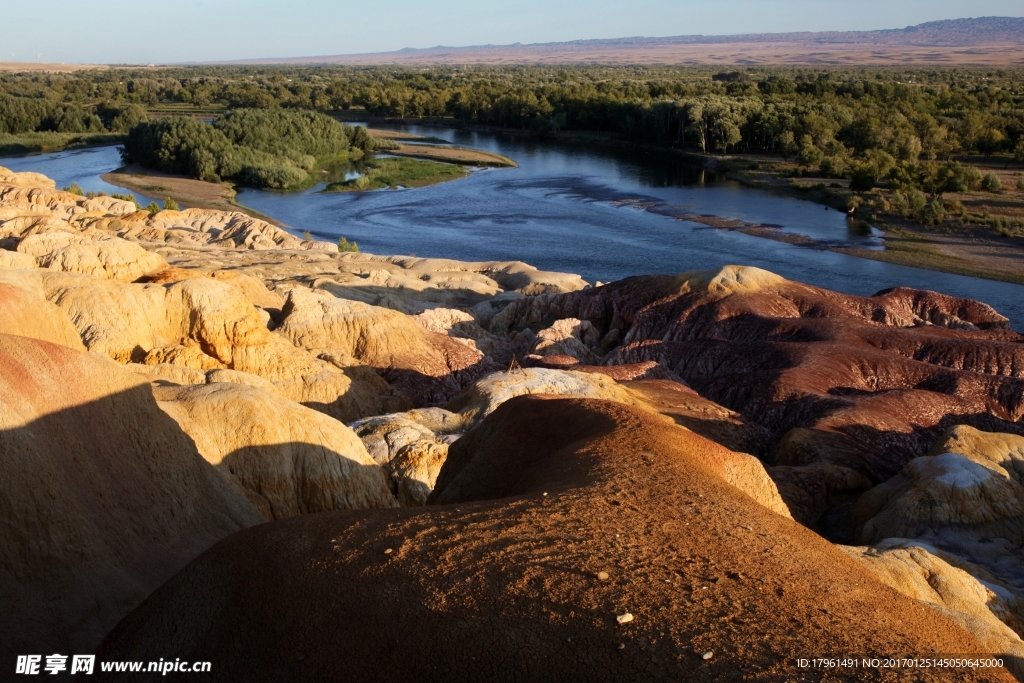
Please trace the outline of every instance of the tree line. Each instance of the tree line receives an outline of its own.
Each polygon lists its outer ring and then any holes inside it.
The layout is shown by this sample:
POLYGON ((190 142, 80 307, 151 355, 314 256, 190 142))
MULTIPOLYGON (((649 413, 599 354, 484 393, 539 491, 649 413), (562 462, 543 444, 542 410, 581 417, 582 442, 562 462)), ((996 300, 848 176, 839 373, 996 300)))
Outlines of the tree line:
POLYGON ((0 132, 81 128, 127 130, 143 116, 147 107, 334 111, 362 107, 369 115, 387 117, 452 117, 465 122, 528 130, 541 137, 560 130, 602 131, 632 141, 690 149, 707 153, 766 153, 794 159, 802 166, 830 176, 851 176, 855 170, 877 165, 870 155, 886 154, 897 162, 944 160, 958 155, 1014 153, 1024 161, 1024 71, 1017 69, 911 68, 752 68, 725 72, 705 67, 482 67, 467 68, 331 67, 205 67, 147 70, 107 70, 58 75, 16 74, 0 76, 0 132))

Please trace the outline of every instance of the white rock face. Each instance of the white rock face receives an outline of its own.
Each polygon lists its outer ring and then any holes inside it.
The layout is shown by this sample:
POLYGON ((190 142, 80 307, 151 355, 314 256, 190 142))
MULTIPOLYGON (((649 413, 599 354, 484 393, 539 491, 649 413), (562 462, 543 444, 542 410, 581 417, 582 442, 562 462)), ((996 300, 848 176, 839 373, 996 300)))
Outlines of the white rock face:
POLYGON ((493 373, 484 377, 469 387, 449 405, 448 409, 461 414, 468 420, 476 422, 487 416, 503 403, 516 396, 531 394, 546 394, 606 399, 634 405, 637 399, 623 387, 606 375, 539 368, 527 368, 511 374, 503 372, 493 373))

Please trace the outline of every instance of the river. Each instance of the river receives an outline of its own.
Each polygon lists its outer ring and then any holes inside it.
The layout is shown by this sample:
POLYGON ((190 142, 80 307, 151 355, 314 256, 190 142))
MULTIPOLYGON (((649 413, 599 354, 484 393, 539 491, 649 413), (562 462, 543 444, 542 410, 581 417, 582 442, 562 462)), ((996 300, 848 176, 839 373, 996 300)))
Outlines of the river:
MULTIPOLYGON (((478 170, 464 179, 420 189, 328 194, 313 190, 292 194, 244 189, 237 200, 290 226, 297 233, 307 230, 320 239, 334 240, 343 235, 366 252, 473 260, 521 260, 543 269, 577 273, 590 281, 611 281, 636 274, 677 272, 736 264, 759 266, 790 279, 862 296, 899 284, 985 301, 1012 320, 1015 329, 1024 330, 1024 286, 900 266, 718 229, 635 207, 635 203, 669 205, 687 213, 706 214, 780 226, 781 230, 833 242, 851 242, 871 247, 878 239, 861 233, 841 213, 807 201, 763 192, 674 161, 612 150, 564 146, 505 135, 410 126, 393 129, 448 139, 457 144, 498 153, 516 160, 520 168, 478 170)), ((44 173, 63 186, 77 181, 85 190, 117 192, 98 176, 120 165, 115 147, 0 159, 0 166, 44 173)))

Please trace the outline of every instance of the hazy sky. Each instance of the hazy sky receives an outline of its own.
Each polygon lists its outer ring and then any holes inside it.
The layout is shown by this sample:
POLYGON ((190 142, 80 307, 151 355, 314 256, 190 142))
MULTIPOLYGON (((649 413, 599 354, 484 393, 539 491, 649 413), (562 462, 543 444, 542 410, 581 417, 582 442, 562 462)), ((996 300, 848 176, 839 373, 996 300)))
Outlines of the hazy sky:
POLYGON ((477 0, 161 0, 6 0, 0 30, 0 61, 38 61, 89 63, 164 63, 375 52, 415 47, 547 42, 580 39, 699 34, 899 28, 931 20, 978 16, 1024 16, 1022 0, 810 0, 542 0, 491 1, 477 0))

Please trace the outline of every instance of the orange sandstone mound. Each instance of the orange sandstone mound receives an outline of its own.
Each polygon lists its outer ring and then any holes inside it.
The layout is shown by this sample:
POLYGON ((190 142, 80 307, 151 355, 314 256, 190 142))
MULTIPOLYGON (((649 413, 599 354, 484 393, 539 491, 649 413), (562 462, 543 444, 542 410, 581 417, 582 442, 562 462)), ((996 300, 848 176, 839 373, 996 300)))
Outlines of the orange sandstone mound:
MULTIPOLYGON (((745 494, 744 489, 771 506, 778 498, 749 479, 726 480, 736 454, 650 412, 610 401, 533 395, 510 398, 453 447, 432 496, 437 505, 414 509, 333 512, 288 519, 237 533, 203 554, 147 599, 104 639, 99 659, 157 659, 168 656, 213 661, 212 680, 537 681, 821 680, 821 673, 795 670, 793 658, 832 654, 984 653, 977 641, 934 610, 891 589, 837 547, 745 494)), ((949 671, 915 669, 878 672, 879 680, 949 681, 949 671)), ((958 681, 1013 681, 1003 669, 956 671, 958 681)), ((830 672, 829 679, 859 680, 864 672, 830 672)))

